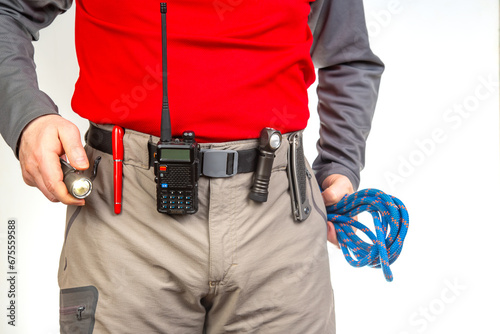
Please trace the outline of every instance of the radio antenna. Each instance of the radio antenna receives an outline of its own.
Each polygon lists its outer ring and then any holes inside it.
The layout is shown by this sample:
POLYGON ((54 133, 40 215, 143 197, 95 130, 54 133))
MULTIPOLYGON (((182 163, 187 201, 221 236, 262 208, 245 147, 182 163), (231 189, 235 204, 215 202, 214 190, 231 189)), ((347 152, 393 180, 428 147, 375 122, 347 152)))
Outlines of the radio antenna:
POLYGON ((160 3, 160 8, 162 24, 162 67, 163 95, 162 105, 161 124, 161 132, 160 141, 171 141, 172 137, 171 128, 171 122, 170 117, 168 97, 167 80, 168 77, 167 72, 167 28, 166 23, 167 3, 160 3))

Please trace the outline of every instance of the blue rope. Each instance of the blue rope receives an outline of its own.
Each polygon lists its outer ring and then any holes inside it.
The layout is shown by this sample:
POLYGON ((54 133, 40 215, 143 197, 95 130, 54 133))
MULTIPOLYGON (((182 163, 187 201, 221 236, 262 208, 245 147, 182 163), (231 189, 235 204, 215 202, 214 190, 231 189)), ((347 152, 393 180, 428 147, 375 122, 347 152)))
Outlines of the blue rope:
POLYGON ((391 282, 393 278, 392 272, 389 266, 397 259, 401 252, 403 244, 409 225, 409 216, 406 208, 400 200, 377 189, 366 189, 343 197, 337 204, 327 207, 327 216, 329 221, 333 222, 341 249, 347 261, 354 267, 368 266, 374 268, 382 268, 384 274, 387 281, 391 282), (365 211, 372 214, 376 235, 368 228, 357 220, 351 218, 365 211), (366 243, 354 233, 352 226, 361 231, 370 238, 373 244, 366 243))

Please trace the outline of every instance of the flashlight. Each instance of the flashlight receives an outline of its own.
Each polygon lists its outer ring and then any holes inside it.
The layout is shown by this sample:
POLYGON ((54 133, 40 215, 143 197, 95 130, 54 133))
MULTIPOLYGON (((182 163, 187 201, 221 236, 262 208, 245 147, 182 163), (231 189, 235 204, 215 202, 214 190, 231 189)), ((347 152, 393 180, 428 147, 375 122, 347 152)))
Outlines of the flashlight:
POLYGON ((256 170, 254 174, 253 185, 249 197, 253 200, 259 202, 266 202, 268 197, 268 189, 273 163, 275 156, 275 151, 281 146, 282 136, 280 132, 272 128, 266 127, 260 132, 259 147, 259 155, 256 170))
POLYGON ((92 189, 92 181, 87 177, 83 175, 83 171, 80 171, 71 166, 68 162, 60 158, 61 167, 63 172, 63 180, 68 190, 68 192, 76 198, 81 199, 86 198, 91 193, 92 189))

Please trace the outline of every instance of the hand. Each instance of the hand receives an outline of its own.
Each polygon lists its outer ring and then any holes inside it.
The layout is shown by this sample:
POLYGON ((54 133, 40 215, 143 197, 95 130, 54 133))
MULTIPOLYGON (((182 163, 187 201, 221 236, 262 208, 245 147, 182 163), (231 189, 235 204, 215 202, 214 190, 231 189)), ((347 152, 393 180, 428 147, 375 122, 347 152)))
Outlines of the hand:
POLYGON ((19 148, 19 159, 21 166, 23 178, 26 184, 37 187, 51 202, 61 202, 68 205, 84 205, 85 201, 82 199, 77 199, 68 193, 67 189, 63 181, 63 175, 60 163, 59 158, 65 154, 68 158, 71 165, 77 169, 84 170, 89 167, 88 159, 82 145, 78 128, 72 123, 58 115, 46 115, 35 119, 26 126, 21 136, 19 148))
MULTIPOLYGON (((352 184, 346 176, 338 174, 332 174, 327 177, 322 183, 322 187, 324 190, 322 194, 325 205, 328 206, 335 204, 341 200, 346 194, 352 194, 354 191, 352 184)), ((335 229, 332 222, 328 221, 327 222, 328 229, 327 234, 327 239, 333 244, 339 248, 339 245, 336 234, 335 229)))

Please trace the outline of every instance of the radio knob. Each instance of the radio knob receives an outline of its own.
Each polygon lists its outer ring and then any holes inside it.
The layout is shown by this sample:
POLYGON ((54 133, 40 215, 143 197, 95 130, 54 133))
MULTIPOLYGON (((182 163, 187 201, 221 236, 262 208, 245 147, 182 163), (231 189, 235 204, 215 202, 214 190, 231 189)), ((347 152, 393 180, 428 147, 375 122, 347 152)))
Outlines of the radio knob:
POLYGON ((186 142, 193 142, 195 138, 195 135, 193 131, 185 131, 183 134, 183 140, 186 142))

